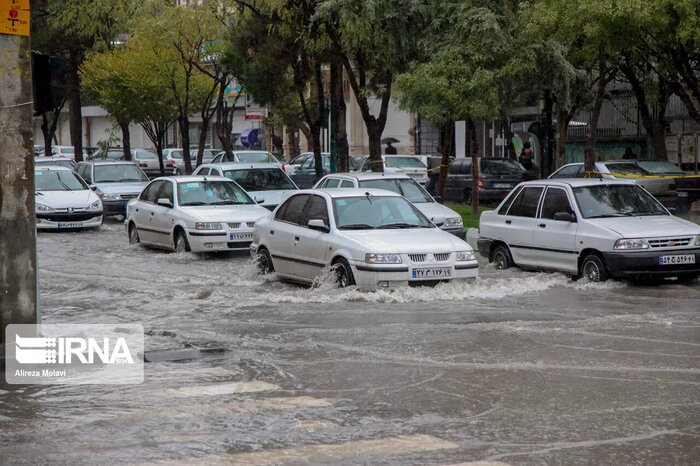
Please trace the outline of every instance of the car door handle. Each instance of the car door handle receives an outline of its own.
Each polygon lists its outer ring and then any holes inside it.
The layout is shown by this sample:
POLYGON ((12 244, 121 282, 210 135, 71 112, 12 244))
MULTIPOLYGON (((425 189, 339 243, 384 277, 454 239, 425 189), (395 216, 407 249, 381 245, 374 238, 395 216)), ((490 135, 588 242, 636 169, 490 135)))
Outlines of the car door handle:
POLYGON ((294 237, 295 241, 299 241, 301 239, 297 236, 294 237))
POLYGON ((153 216, 154 216, 154 212, 151 212, 150 215, 153 216))
POLYGON ((274 235, 276 233, 272 230, 270 230, 270 235, 274 235))
POLYGON ((537 225, 541 228, 545 228, 546 226, 546 224, 542 223, 541 223, 537 225))
POLYGON ((512 222, 511 220, 506 220, 505 223, 510 225, 512 222))

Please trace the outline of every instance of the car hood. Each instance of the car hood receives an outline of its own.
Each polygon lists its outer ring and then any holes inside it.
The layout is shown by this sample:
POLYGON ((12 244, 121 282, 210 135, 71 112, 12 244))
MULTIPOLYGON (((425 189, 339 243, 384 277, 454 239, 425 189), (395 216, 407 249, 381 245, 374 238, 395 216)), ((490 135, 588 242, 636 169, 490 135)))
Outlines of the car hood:
POLYGON ((460 216, 457 212, 443 205, 436 202, 426 202, 422 203, 414 203, 413 205, 417 208, 432 221, 434 218, 437 219, 441 218, 440 223, 445 219, 450 218, 459 218, 460 216))
POLYGON ((101 182, 95 184, 99 190, 106 194, 140 194, 149 182, 135 182, 113 183, 105 183, 101 182))
POLYGON ((679 235, 696 235, 700 234, 700 226, 686 220, 673 216, 643 216, 638 217, 623 217, 592 219, 587 221, 606 228, 621 235, 622 237, 629 238, 667 237, 679 235))
POLYGON ((250 196, 254 198, 258 198, 264 200, 261 205, 279 205, 291 195, 297 191, 295 190, 267 190, 265 191, 247 191, 250 196))
POLYGON ((392 253, 434 253, 472 250, 468 244, 455 236, 436 228, 425 229, 421 228, 413 229, 369 230, 354 230, 346 231, 340 230, 342 234, 365 245, 369 251, 392 253))
POLYGON ((66 191, 38 191, 35 196, 35 200, 40 203, 56 209, 62 209, 70 207, 83 209, 99 199, 97 195, 91 190, 87 189, 86 190, 66 191))
POLYGON ((183 211, 188 213, 202 221, 224 222, 227 221, 254 221, 262 217, 268 216, 270 214, 269 210, 259 205, 252 204, 250 205, 232 205, 210 206, 201 206, 181 207, 183 211))

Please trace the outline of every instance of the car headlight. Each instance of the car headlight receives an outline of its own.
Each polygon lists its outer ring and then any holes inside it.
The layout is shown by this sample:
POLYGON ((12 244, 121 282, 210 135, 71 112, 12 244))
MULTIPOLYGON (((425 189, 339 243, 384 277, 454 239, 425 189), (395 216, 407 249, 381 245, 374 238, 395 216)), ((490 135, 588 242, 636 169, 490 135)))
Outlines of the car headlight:
POLYGON ((221 223, 217 222, 199 222, 195 224, 195 229, 198 230, 219 230, 223 227, 221 227, 221 223))
POLYGON ((700 246, 700 235, 696 236, 694 243, 695 246, 700 246))
POLYGON ((463 226, 463 221, 461 217, 455 217, 451 218, 448 218, 444 221, 443 226, 445 228, 463 226))
POLYGON ((86 210, 91 211, 97 211, 102 209, 101 202, 99 199, 88 206, 86 210))
POLYGON ((615 242, 614 249, 617 250, 630 250, 647 249, 650 247, 646 240, 642 239, 620 239, 615 242))
POLYGON ((36 211, 43 212, 55 211, 55 209, 51 207, 44 204, 38 203, 36 203, 35 208, 36 211))
POLYGON ((460 251, 456 253, 456 261, 458 262, 467 261, 471 261, 476 260, 475 255, 473 251, 460 251))
POLYGON ((379 264, 398 264, 402 263, 402 260, 400 254, 383 254, 367 253, 364 260, 368 263, 379 264))
POLYGON ((115 201, 122 200, 122 197, 118 194, 108 194, 102 193, 100 196, 103 201, 115 201))

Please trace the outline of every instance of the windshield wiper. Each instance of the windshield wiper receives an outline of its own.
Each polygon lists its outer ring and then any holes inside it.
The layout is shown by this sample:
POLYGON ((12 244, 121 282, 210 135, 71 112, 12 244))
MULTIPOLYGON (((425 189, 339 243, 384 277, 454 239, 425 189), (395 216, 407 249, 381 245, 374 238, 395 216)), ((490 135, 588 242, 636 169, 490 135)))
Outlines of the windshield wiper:
POLYGON ((43 195, 41 196, 45 195, 41 192, 35 191, 35 195, 43 195))
POLYGON ((662 215, 666 215, 666 213, 655 211, 636 211, 632 213, 631 214, 631 215, 636 216, 649 216, 662 215))
POLYGON ((201 206, 208 205, 207 203, 203 202, 190 202, 188 203, 181 203, 180 206, 201 206))
POLYGON ((117 182, 126 182, 135 181, 137 182, 142 181, 144 180, 132 178, 123 178, 125 179, 121 179, 117 182))
POLYGON ((426 228, 426 226, 417 224, 412 224, 397 222, 398 223, 393 223, 381 225, 376 228, 381 229, 394 229, 415 228, 426 228))
POLYGON ((374 226, 367 224, 358 223, 356 224, 351 224, 343 225, 339 227, 338 228, 342 230, 346 229, 349 230, 357 230, 372 229, 376 228, 374 226))
POLYGON ((206 204, 209 205, 238 205, 243 204, 242 202, 232 201, 215 201, 217 202, 213 202, 206 204))
POLYGON ((603 214, 588 216, 586 218, 600 218, 619 217, 625 217, 632 216, 631 214, 627 213, 610 213, 606 214, 603 214))

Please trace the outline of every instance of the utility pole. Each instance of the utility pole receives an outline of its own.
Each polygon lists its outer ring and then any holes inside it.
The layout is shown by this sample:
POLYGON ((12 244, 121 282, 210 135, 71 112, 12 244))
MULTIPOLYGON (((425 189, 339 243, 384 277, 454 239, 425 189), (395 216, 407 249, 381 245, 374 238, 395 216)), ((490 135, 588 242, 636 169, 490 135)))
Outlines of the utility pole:
POLYGON ((5 340, 5 325, 10 324, 26 324, 37 323, 38 314, 37 301, 37 277, 33 143, 33 108, 29 27, 29 0, 0 0, 0 347, 5 340))

